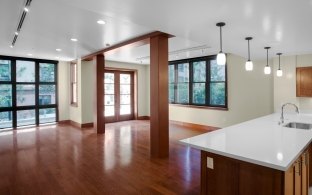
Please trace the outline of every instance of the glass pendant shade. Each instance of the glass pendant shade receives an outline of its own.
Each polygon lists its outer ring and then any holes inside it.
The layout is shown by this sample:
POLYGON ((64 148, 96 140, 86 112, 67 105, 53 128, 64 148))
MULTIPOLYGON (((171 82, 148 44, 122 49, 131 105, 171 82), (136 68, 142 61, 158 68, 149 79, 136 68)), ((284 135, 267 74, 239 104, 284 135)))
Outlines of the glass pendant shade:
POLYGON ((271 67, 269 66, 265 66, 264 71, 264 73, 268 75, 269 74, 271 74, 271 67))
POLYGON ((225 65, 226 63, 226 56, 223 52, 219 52, 217 56, 217 64, 220 65, 225 65))
POLYGON ((282 77, 283 75, 283 71, 280 69, 277 70, 277 75, 278 77, 282 77))
POLYGON ((249 61, 246 61, 245 67, 246 71, 252 71, 253 69, 253 62, 251 60, 247 60, 249 61))

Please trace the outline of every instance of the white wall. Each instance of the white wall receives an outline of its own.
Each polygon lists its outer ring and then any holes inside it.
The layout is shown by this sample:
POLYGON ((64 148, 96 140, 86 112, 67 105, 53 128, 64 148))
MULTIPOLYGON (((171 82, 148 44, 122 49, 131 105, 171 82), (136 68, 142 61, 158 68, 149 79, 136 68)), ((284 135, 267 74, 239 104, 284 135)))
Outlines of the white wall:
POLYGON ((59 121, 68 120, 69 120, 69 111, 70 93, 69 88, 70 84, 69 69, 69 63, 67 62, 59 62, 58 65, 58 97, 59 117, 59 121))
POLYGON ((218 127, 224 127, 239 123, 248 120, 269 114, 273 112, 273 79, 272 75, 264 75, 263 70, 266 62, 262 61, 254 62, 254 71, 250 72, 245 71, 245 65, 246 59, 232 54, 229 54, 227 58, 228 70, 228 111, 182 107, 174 105, 169 105, 169 116, 170 120, 180 121, 218 127))
POLYGON ((276 71, 278 67, 278 58, 273 58, 274 64, 274 108, 275 112, 280 112, 281 106, 284 103, 289 102, 296 103, 300 108, 301 112, 307 112, 312 113, 312 98, 296 97, 296 67, 301 67, 312 66, 312 54, 306 54, 308 55, 286 56, 281 56, 281 62, 283 73, 283 77, 276 77, 276 71))
POLYGON ((81 115, 82 124, 88 123, 92 123, 93 121, 93 111, 94 91, 94 83, 95 75, 94 71, 95 67, 93 63, 95 62, 91 61, 84 61, 80 64, 82 64, 81 69, 82 74, 81 77, 81 102, 82 108, 81 112, 82 116, 81 115))

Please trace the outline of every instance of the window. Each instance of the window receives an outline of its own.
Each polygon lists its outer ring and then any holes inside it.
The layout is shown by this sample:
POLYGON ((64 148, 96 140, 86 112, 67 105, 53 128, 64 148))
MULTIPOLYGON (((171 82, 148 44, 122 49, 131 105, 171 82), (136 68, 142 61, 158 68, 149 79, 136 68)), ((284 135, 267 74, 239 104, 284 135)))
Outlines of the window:
POLYGON ((224 66, 217 65, 216 60, 216 56, 207 56, 205 57, 195 58, 169 62, 168 81, 169 79, 169 103, 174 104, 190 105, 210 107, 227 108, 227 84, 226 65, 224 66))
POLYGON ((57 121, 57 103, 56 97, 57 80, 56 82, 57 65, 56 61, 32 59, 21 58, 4 56, 0 56, 0 130, 6 128, 14 128, 27 125, 38 125, 44 123, 57 121))
POLYGON ((77 87, 78 83, 77 78, 78 76, 77 65, 76 63, 72 63, 70 66, 70 72, 71 76, 70 74, 71 82, 71 105, 76 106, 78 106, 78 90, 77 92, 78 86, 77 87))

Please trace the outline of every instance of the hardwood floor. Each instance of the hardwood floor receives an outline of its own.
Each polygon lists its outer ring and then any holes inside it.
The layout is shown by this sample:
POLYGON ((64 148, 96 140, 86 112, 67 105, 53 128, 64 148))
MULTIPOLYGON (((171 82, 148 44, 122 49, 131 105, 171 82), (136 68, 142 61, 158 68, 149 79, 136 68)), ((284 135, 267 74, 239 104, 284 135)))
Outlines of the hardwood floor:
POLYGON ((105 134, 99 135, 92 129, 81 130, 72 126, 62 124, 30 128, 7 132, 0 132, 0 194, 101 194, 200 194, 200 152, 180 144, 176 140, 205 133, 201 131, 188 129, 182 126, 170 125, 170 157, 166 159, 150 159, 150 152, 149 121, 132 121, 112 124, 107 124, 105 134))

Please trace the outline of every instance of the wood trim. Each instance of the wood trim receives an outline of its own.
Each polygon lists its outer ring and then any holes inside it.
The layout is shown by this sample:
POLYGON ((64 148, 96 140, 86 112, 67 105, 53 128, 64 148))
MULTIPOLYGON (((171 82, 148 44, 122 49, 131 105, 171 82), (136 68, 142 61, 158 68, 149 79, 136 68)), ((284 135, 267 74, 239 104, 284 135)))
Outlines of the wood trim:
POLYGON ((75 126, 73 127, 81 128, 81 124, 77 122, 70 120, 70 125, 75 126))
POLYGON ((99 134, 104 134, 105 132, 105 120, 104 116, 105 108, 104 101, 105 103, 104 97, 105 99, 104 92, 104 77, 105 59, 104 55, 97 55, 95 58, 93 66, 94 66, 94 86, 96 90, 94 90, 94 99, 93 104, 94 102, 93 116, 94 128, 97 132, 99 134))
POLYGON ((150 132, 151 156, 157 158, 167 158, 169 155, 169 117, 168 94, 168 36, 163 36, 159 35, 161 36, 152 37, 150 41, 150 88, 153 90, 150 90, 150 112, 151 110, 150 132))
POLYGON ((158 31, 154 31, 156 32, 153 32, 140 36, 124 41, 114 45, 100 50, 83 57, 82 56, 82 60, 89 61, 93 60, 94 57, 100 54, 102 55, 105 54, 113 53, 120 50, 133 48, 148 44, 150 43, 150 38, 157 36, 161 36, 159 35, 165 36, 168 38, 174 37, 174 36, 169 34, 158 31))
POLYGON ((58 121, 58 124, 62 124, 60 125, 66 124, 66 125, 70 124, 70 120, 61 120, 63 121, 58 121))
POLYGON ((193 105, 177 104, 172 104, 172 103, 168 105, 172 106, 183 107, 192 108, 203 109, 214 110, 227 111, 230 109, 228 108, 222 107, 218 107, 202 106, 193 105))
POLYGON ((90 128, 94 127, 94 123, 83 123, 85 124, 81 124, 81 128, 90 128))
POLYGON ((187 128, 199 130, 204 131, 212 131, 220 129, 219 127, 216 127, 203 125, 191 123, 178 121, 170 120, 170 124, 172 124, 185 127, 187 128))
POLYGON ((150 120, 150 116, 139 116, 138 115, 137 120, 150 120))

